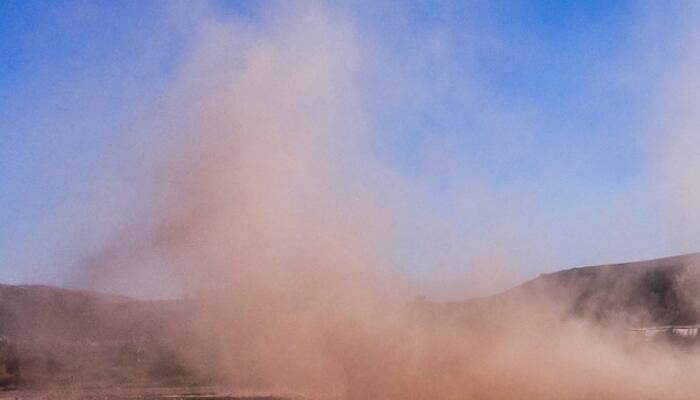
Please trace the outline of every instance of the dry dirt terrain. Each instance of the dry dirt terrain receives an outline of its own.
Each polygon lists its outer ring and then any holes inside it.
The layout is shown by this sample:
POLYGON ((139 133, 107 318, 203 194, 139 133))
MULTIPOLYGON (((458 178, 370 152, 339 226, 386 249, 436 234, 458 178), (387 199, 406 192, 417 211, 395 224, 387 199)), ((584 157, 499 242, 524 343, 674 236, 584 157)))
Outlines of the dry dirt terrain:
POLYGON ((223 388, 211 387, 193 388, 173 387, 171 388, 112 388, 40 391, 30 390, 15 390, 0 392, 0 400, 16 399, 21 400, 162 400, 175 400, 179 399, 196 400, 204 399, 211 400, 283 400, 283 397, 260 395, 239 395, 233 394, 223 388))
MULTIPOLYGON (((593 334, 620 346, 621 355, 646 348, 647 341, 627 340, 631 333, 663 332, 654 343, 663 356, 700 354, 700 337, 697 333, 700 316, 700 253, 641 262, 576 268, 543 275, 495 296, 446 303, 419 299, 408 305, 405 326, 415 328, 402 337, 427 347, 431 352, 418 353, 392 346, 393 329, 375 323, 367 336, 337 336, 337 331, 328 334, 339 347, 322 348, 339 357, 348 385, 348 399, 406 398, 405 392, 386 397, 382 391, 405 386, 413 390, 414 379, 428 387, 436 378, 462 385, 461 376, 478 377, 483 365, 470 365, 475 353, 490 363, 495 352, 500 352, 504 364, 493 365, 493 377, 509 371, 516 377, 527 376, 530 364, 513 369, 513 362, 537 356, 528 350, 556 338, 566 351, 559 353, 546 346, 553 358, 533 361, 568 364, 575 344, 582 340, 608 352, 612 347, 591 340, 593 334), (401 368, 403 357, 412 356, 419 369, 401 368), (585 321, 585 330, 558 334, 560 329, 578 327, 585 321), (693 335, 671 333, 693 331, 693 335), (531 312, 542 304, 536 316, 531 312), (426 375, 413 374, 422 369, 426 375)), ((22 286, 0 285, 0 388, 0 399, 279 399, 297 396, 271 396, 279 392, 235 392, 222 386, 268 388, 275 382, 260 381, 255 387, 235 382, 236 374, 222 375, 220 365, 226 365, 216 344, 220 330, 213 330, 204 335, 194 329, 198 308, 195 300, 145 301, 97 293, 42 286, 22 286)), ((235 347, 232 356, 244 356, 240 365, 248 365, 269 354, 248 353, 235 347)), ((551 369, 552 382, 519 385, 524 388, 552 386, 557 382, 560 369, 551 369)), ((483 383, 491 391, 501 388, 500 379, 483 383)), ((239 339, 257 344, 255 335, 248 336, 243 328, 239 339)), ((458 388, 456 399, 471 388, 471 380, 458 388)), ((595 359, 589 362, 597 368, 607 365, 595 359)), ((437 396, 423 398, 444 398, 437 383, 437 396)), ((630 373, 645 370, 634 365, 630 373)), ((697 364, 689 364, 688 370, 695 370, 697 364)), ((245 376, 244 367, 237 374, 245 376)))

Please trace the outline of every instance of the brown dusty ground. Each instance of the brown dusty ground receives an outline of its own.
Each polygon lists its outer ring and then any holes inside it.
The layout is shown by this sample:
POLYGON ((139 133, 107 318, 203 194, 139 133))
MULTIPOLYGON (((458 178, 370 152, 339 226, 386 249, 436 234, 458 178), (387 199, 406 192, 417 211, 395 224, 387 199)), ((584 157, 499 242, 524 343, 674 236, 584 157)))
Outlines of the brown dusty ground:
POLYGON ((247 395, 243 396, 229 393, 220 388, 209 387, 201 388, 188 388, 129 388, 85 389, 41 390, 16 390, 0 392, 0 400, 96 400, 205 400, 289 400, 282 397, 273 396, 247 395))

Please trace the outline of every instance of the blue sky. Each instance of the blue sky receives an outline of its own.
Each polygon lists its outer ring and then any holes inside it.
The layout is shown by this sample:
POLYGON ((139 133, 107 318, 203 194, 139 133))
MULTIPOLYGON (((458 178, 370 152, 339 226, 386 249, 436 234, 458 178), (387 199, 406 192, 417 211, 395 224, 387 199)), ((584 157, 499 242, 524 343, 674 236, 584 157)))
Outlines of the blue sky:
MULTIPOLYGON (((645 258, 693 250, 693 241, 678 244, 668 220, 668 211, 653 182, 658 179, 649 121, 656 103, 654 93, 682 59, 680 38, 689 22, 683 5, 670 8, 626 1, 486 1, 358 2, 332 1, 320 4, 350 21, 362 43, 368 47, 377 67, 365 76, 363 93, 377 129, 383 133, 370 150, 409 181, 426 189, 417 206, 440 211, 445 219, 462 214, 462 231, 446 246, 467 249, 481 247, 483 238, 503 238, 502 247, 512 247, 513 258, 536 253, 519 276, 525 277, 567 266, 645 258), (475 187, 479 201, 460 201, 463 188, 475 187), (502 219, 514 222, 504 229, 502 219)), ((172 3, 168 2, 77 2, 7 1, 0 3, 0 166, 0 282, 61 282, 62 264, 72 263, 87 235, 100 235, 83 226, 84 218, 111 221, 100 214, 95 186, 105 181, 133 179, 120 175, 124 154, 147 153, 148 129, 134 129, 168 88, 192 46, 194 21, 199 16, 256 25, 264 18, 269 2, 172 3)), ((406 242, 409 273, 420 277, 431 272, 432 250, 422 249, 421 223, 405 221, 401 235, 406 242)))

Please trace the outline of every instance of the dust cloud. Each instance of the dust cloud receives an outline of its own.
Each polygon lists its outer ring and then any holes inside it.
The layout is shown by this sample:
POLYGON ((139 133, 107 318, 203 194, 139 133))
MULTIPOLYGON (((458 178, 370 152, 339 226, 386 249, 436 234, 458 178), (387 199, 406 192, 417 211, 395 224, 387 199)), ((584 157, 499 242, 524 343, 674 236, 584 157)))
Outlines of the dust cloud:
MULTIPOLYGON (((403 197, 412 195, 406 182, 363 153, 374 137, 371 110, 364 109, 362 73, 372 55, 350 21, 317 6, 267 15, 268 30, 259 31, 243 24, 208 21, 201 25, 200 35, 189 58, 162 104, 169 136, 154 152, 155 173, 160 179, 152 218, 128 226, 118 244, 90 260, 131 259, 144 253, 158 259, 162 273, 177 281, 186 297, 197 306, 192 326, 201 345, 181 348, 182 356, 200 371, 207 371, 241 393, 270 393, 356 399, 595 399, 694 398, 700 386, 694 374, 700 364, 700 357, 655 344, 641 350, 631 350, 624 335, 567 315, 555 301, 545 297, 517 297, 468 312, 414 299, 415 292, 392 264, 394 223, 407 216, 403 197)), ((100 262, 112 277, 141 268, 100 262)))

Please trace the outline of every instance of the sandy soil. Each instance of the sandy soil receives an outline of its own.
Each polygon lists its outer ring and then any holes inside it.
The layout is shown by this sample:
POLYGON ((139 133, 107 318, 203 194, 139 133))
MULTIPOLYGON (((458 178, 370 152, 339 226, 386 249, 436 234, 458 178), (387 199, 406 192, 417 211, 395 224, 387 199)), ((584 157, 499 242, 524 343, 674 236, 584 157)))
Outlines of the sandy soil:
POLYGON ((230 393, 224 389, 215 387, 178 387, 164 388, 109 388, 89 389, 31 390, 15 390, 0 392, 0 400, 18 399, 27 400, 166 400, 176 400, 180 399, 193 400, 205 399, 210 400, 283 400, 283 397, 263 395, 243 395, 230 393))

